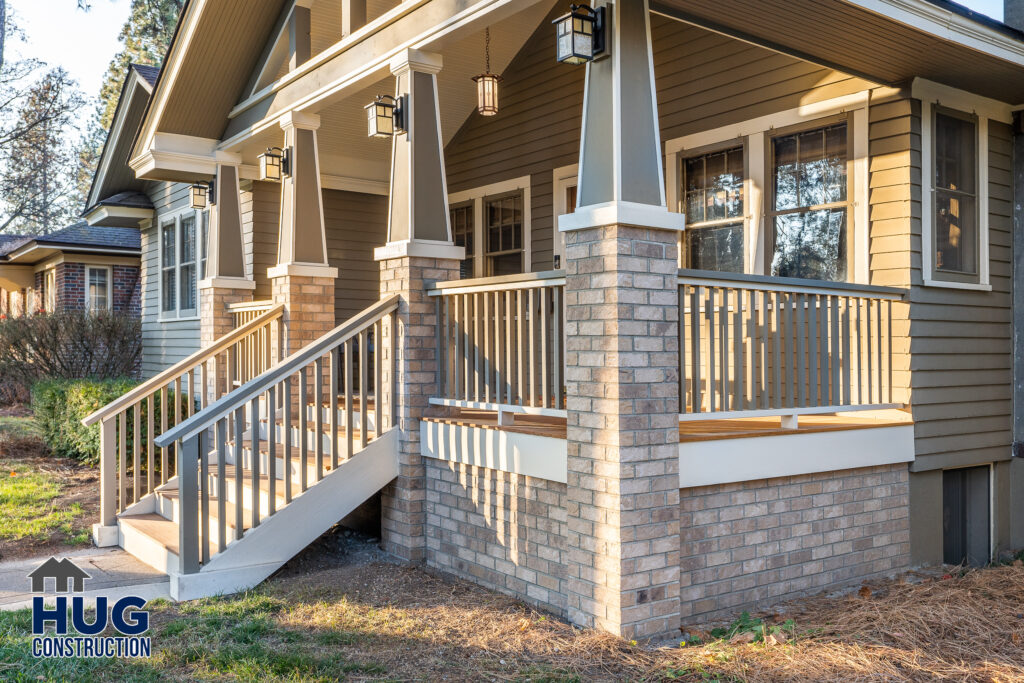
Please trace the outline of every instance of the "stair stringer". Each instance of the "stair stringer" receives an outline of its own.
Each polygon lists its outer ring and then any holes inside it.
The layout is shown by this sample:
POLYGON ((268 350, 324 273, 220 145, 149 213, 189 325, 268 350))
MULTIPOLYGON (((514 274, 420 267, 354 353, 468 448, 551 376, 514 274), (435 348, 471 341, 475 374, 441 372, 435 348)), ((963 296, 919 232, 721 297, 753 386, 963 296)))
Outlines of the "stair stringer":
POLYGON ((295 498, 286 506, 251 529, 239 540, 214 557, 195 574, 170 574, 170 597, 179 601, 239 592, 256 586, 326 531, 399 475, 397 428, 392 428, 329 473, 320 481, 295 498))

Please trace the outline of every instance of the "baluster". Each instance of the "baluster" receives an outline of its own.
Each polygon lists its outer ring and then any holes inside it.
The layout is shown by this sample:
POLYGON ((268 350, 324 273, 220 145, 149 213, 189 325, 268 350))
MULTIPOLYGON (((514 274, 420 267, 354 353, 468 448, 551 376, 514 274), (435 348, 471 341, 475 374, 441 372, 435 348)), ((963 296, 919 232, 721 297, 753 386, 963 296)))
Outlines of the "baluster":
POLYGON ((127 479, 128 475, 127 470, 126 443, 126 409, 118 414, 118 460, 119 464, 118 468, 119 474, 118 483, 119 487, 118 492, 118 512, 122 511, 128 506, 127 491, 127 479))
POLYGON ((561 324, 562 318, 562 296, 563 290, 561 286, 557 286, 552 289, 553 306, 552 327, 552 374, 554 401, 554 408, 562 410, 563 402, 562 377, 563 364, 562 333, 563 328, 561 324))
POLYGON ((691 344, 691 412, 696 413, 703 411, 701 346, 703 342, 701 330, 700 301, 700 287, 695 285, 689 287, 690 308, 691 344))
POLYGON ((756 290, 747 290, 747 334, 746 341, 748 352, 747 384, 749 388, 747 394, 748 399, 747 405, 751 410, 756 408, 758 399, 757 390, 758 378, 756 360, 757 345, 756 340, 757 329, 756 306, 756 290))
POLYGON ((471 388, 471 348, 472 341, 471 337, 472 327, 472 313, 470 310, 470 295, 466 294, 461 294, 462 304, 463 321, 462 330, 462 344, 463 352, 460 361, 463 367, 463 385, 461 388, 463 392, 463 397, 466 401, 470 401, 472 396, 471 388))
POLYGON ((729 297, 728 288, 719 288, 717 293, 718 309, 719 341, 720 347, 718 353, 719 371, 721 379, 720 394, 721 410, 729 410, 731 406, 731 398, 729 374, 729 317, 728 313, 729 297))
MULTIPOLYGON (((874 369, 873 356, 874 338, 872 322, 872 311, 875 305, 875 301, 871 299, 865 299, 866 358, 866 384, 868 399, 868 403, 875 403, 874 378, 874 369)), ((879 395, 878 403, 882 402, 879 395)))
POLYGON ((820 304, 819 329, 818 333, 820 368, 820 406, 826 406, 831 404, 831 390, 830 386, 831 376, 829 350, 829 313, 831 309, 831 296, 822 294, 820 304))
POLYGON ((352 351, 352 339, 347 339, 344 344, 344 363, 345 405, 345 416, 346 446, 345 455, 346 459, 351 458, 353 453, 354 438, 353 431, 354 427, 353 410, 353 396, 354 392, 353 385, 352 351))
POLYGON ((761 309, 759 313, 761 369, 762 373, 761 382, 761 409, 769 409, 771 400, 771 366, 769 348, 771 321, 771 316, 769 304, 771 293, 763 289, 761 293, 761 309))
POLYGON ((323 427, 323 357, 317 357, 314 363, 314 397, 315 411, 314 416, 315 436, 314 449, 315 455, 316 481, 320 481, 323 477, 324 469, 324 463, 323 440, 324 436, 323 427))
POLYGON ((512 290, 506 290, 504 310, 505 314, 505 351, 507 364, 505 373, 506 381, 506 389, 505 393, 506 403, 511 405, 516 403, 513 391, 514 381, 514 365, 516 358, 513 343, 513 324, 514 312, 513 303, 514 299, 512 290))
POLYGON ((503 383, 505 379, 504 364, 502 353, 502 338, 503 318, 501 302, 502 302, 502 296, 501 292, 494 292, 494 346, 495 350, 494 363, 495 397, 495 402, 501 405, 504 394, 503 391, 503 383))
MULTIPOLYGON (((277 432, 276 428, 277 416, 277 385, 271 385, 268 390, 267 426, 268 458, 268 516, 272 516, 276 511, 277 451, 277 432)), ((284 453, 283 461, 287 463, 290 454, 284 453)))
POLYGON ((382 433, 381 418, 381 403, 380 396, 382 377, 382 368, 381 347, 383 336, 383 318, 375 323, 373 337, 374 392, 373 396, 374 406, 374 417, 373 432, 376 439, 382 433))
MULTIPOLYGON (((243 443, 245 415, 244 406, 240 406, 234 410, 234 464, 235 470, 234 474, 235 502, 235 527, 234 536, 236 540, 242 538, 244 519, 243 515, 244 497, 243 485, 244 481, 244 462, 243 443)), ((251 492, 254 500, 258 497, 259 491, 258 487, 251 492)))
POLYGON ((774 330, 773 343, 773 357, 774 363, 773 380, 774 384, 773 407, 781 409, 784 405, 784 399, 782 378, 783 374, 783 356, 782 349, 784 332, 783 327, 783 310, 784 300, 782 292, 772 292, 772 299, 774 314, 773 326, 774 330))
POLYGON ((549 408, 549 367, 550 357, 548 351, 548 344, 549 328, 548 317, 549 313, 548 288, 544 287, 539 290, 540 308, 539 312, 540 320, 540 371, 541 405, 545 408, 549 408))
MULTIPOLYGON (((339 421, 338 412, 339 374, 341 370, 340 359, 340 347, 334 347, 330 352, 330 363, 329 404, 331 427, 331 465, 335 470, 339 465, 339 421)), ((380 402, 379 387, 377 393, 377 401, 378 407, 380 402)))
POLYGON ((716 376, 717 361, 716 357, 717 351, 715 338, 716 334, 715 309, 715 288, 706 286, 705 312, 707 335, 707 345, 706 350, 708 378, 709 412, 716 412, 720 410, 716 376))
POLYGON ((893 358, 892 343, 892 300, 886 300, 886 355, 887 377, 887 403, 893 403, 894 390, 893 389, 893 373, 892 362, 893 358))
POLYGON ((491 327, 490 314, 490 301, 491 297, 489 291, 482 294, 482 309, 483 365, 483 379, 484 401, 490 403, 492 399, 490 332, 491 327))
POLYGON ((516 310, 516 328, 517 348, 516 355, 517 375, 516 373, 517 384, 514 404, 525 405, 527 395, 525 387, 525 373, 524 362, 526 357, 524 351, 524 311, 523 290, 515 290, 516 310))
MULTIPOLYGON (((227 495, 226 476, 226 466, 227 452, 226 445, 228 420, 226 416, 216 422, 217 478, 217 489, 216 493, 218 520, 217 528, 218 540, 218 552, 223 552, 227 546, 226 521, 227 517, 226 504, 227 495)), ((236 501, 236 505, 240 505, 240 501, 236 501)))
POLYGON ((133 431, 132 435, 133 451, 133 503, 138 501, 142 497, 141 484, 141 403, 136 403, 132 408, 132 423, 133 431))
POLYGON ((292 432, 291 428, 293 408, 291 386, 291 376, 287 376, 283 381, 282 420, 283 449, 284 495, 286 505, 292 501, 292 432))
POLYGON ((398 320, 397 312, 392 312, 389 317, 390 342, 389 343, 390 364, 389 379, 390 384, 388 392, 388 396, 391 407, 391 417, 389 421, 389 428, 400 424, 400 417, 397 412, 398 410, 398 384, 397 373, 398 369, 397 350, 398 320))
POLYGON ((861 405, 870 403, 870 400, 865 400, 864 393, 865 379, 863 374, 864 368, 863 358, 864 336, 864 330, 862 322, 862 305, 865 299, 857 298, 851 300, 854 307, 855 319, 853 327, 853 332, 856 343, 856 350, 855 354, 856 362, 856 369, 853 373, 855 394, 855 403, 861 405))
POLYGON ((300 482, 300 491, 305 492, 308 487, 308 405, 309 401, 308 392, 308 367, 303 367, 298 370, 299 384, 299 433, 298 437, 300 456, 299 472, 300 482))
POLYGON ((744 341, 742 315, 742 294, 743 290, 735 289, 733 293, 734 306, 733 319, 733 386, 734 394, 732 406, 734 410, 744 410, 744 376, 745 368, 743 348, 744 341))
POLYGON ((174 397, 174 404, 175 426, 181 423, 182 419, 182 401, 181 378, 180 376, 174 379, 174 387, 173 391, 174 397))
POLYGON ((368 442, 367 436, 368 428, 368 404, 367 400, 368 394, 367 390, 368 380, 367 374, 368 370, 367 347, 367 330, 363 329, 358 333, 359 347, 359 384, 360 414, 360 450, 365 449, 368 442))
MULTIPOLYGON (((207 453, 201 447, 198 454, 199 466, 200 518, 199 529, 199 539, 201 543, 201 563, 205 564, 209 562, 211 554, 210 525, 209 465, 207 453)), ((182 502, 179 497, 179 504, 182 502)))
POLYGON ((850 300, 847 296, 842 299, 841 331, 840 344, 842 382, 842 390, 841 399, 844 405, 850 405, 852 401, 851 386, 851 339, 852 333, 851 329, 850 300))
MULTIPOLYGON (((462 323, 460 315, 460 309, 461 297, 457 294, 452 296, 453 316, 454 356, 453 360, 454 370, 454 385, 453 390, 450 394, 451 398, 457 399, 464 398, 461 393, 463 384, 462 375, 463 364, 462 363, 463 346, 462 323)), ((349 430, 351 430, 351 423, 346 423, 349 430)), ((347 356, 348 344, 346 341, 346 354, 347 356)), ((346 394, 350 393, 349 392, 346 384, 346 394)))
POLYGON ((807 298, 805 294, 795 294, 796 337, 797 371, 797 405, 803 407, 807 405, 807 373, 805 345, 806 341, 805 316, 805 310, 807 298))
POLYGON ((840 331, 839 296, 831 296, 831 303, 830 319, 831 327, 830 336, 831 356, 832 356, 830 365, 832 373, 831 380, 831 385, 832 393, 831 397, 832 405, 839 405, 840 401, 840 365, 842 361, 840 353, 840 331))
POLYGON ((201 388, 200 403, 201 409, 207 408, 209 390, 208 387, 208 362, 204 361, 200 367, 201 376, 200 381, 201 388))
POLYGON ((251 422, 250 433, 251 475, 251 485, 253 498, 251 508, 251 526, 254 528, 259 525, 261 504, 260 503, 260 456, 259 411, 259 397, 255 396, 250 403, 250 418, 251 422))
POLYGON ((808 341, 809 391, 808 405, 815 406, 820 405, 817 398, 820 385, 817 354, 818 338, 817 311, 819 296, 811 293, 808 297, 808 341))
POLYGON ((474 292, 472 295, 472 317, 473 322, 472 329, 473 341, 472 345, 473 353, 473 400, 479 403, 481 393, 480 388, 481 378, 482 380, 481 370, 482 360, 481 356, 480 339, 481 338, 480 329, 481 319, 479 293, 474 292))
POLYGON ((532 288, 526 291, 526 299, 525 303, 528 326, 528 361, 529 401, 528 405, 535 406, 537 397, 536 378, 536 365, 535 348, 536 344, 535 329, 535 319, 536 315, 535 302, 535 290, 532 288))

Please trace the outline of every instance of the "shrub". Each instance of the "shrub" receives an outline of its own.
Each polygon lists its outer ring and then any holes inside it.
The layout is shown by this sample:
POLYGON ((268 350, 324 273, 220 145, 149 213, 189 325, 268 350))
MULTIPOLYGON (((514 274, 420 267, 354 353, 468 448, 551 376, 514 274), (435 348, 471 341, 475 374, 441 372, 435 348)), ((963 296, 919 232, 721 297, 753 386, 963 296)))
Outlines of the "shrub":
POLYGON ((82 311, 70 311, 0 320, 0 376, 4 379, 0 388, 12 398, 23 397, 32 384, 42 379, 114 378, 131 376, 135 373, 141 354, 141 325, 139 320, 122 314, 108 312, 90 313, 82 311))
POLYGON ((128 391, 138 383, 133 380, 124 378, 109 380, 46 380, 36 383, 32 388, 32 407, 44 439, 56 456, 75 458, 91 466, 99 464, 99 424, 83 427, 81 420, 128 391))

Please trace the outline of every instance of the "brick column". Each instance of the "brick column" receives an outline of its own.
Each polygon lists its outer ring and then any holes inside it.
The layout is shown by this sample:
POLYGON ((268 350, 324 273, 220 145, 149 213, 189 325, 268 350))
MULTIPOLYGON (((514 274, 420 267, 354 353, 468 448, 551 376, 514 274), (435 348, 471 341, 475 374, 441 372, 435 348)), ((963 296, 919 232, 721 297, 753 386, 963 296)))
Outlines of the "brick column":
POLYGON ((678 392, 679 388, 676 232, 612 225, 567 233, 566 266, 566 382, 568 417, 568 560, 569 616, 574 622, 629 637, 646 637, 672 632, 679 626, 679 473, 678 392))
POLYGON ((382 298, 398 294, 401 298, 397 316, 396 365, 397 399, 395 409, 396 423, 399 429, 399 476, 383 491, 381 507, 382 540, 385 550, 409 561, 420 562, 425 561, 425 470, 421 453, 419 421, 438 387, 437 320, 435 302, 426 295, 426 288, 434 283, 459 278, 459 259, 401 256, 380 261, 380 289, 382 298))
POLYGON ((389 195, 388 244, 375 250, 375 259, 381 263, 381 297, 400 295, 396 349, 397 418, 400 474, 386 489, 382 498, 382 534, 384 549, 410 561, 421 562, 425 559, 425 469, 421 457, 419 421, 438 385, 438 350, 436 346, 436 308, 424 291, 432 282, 457 278, 464 248, 454 246, 449 221, 442 138, 439 124, 436 77, 443 63, 440 55, 409 49, 394 58, 389 66, 396 79, 396 96, 405 99, 407 133, 392 137, 392 184, 389 195))
POLYGON ((647 0, 607 3, 606 57, 588 63, 582 127, 577 210, 559 218, 559 229, 566 232, 566 380, 568 432, 567 527, 568 531, 567 592, 570 619, 632 639, 677 633, 680 612, 678 398, 679 392, 677 242, 684 220, 666 206, 647 0))

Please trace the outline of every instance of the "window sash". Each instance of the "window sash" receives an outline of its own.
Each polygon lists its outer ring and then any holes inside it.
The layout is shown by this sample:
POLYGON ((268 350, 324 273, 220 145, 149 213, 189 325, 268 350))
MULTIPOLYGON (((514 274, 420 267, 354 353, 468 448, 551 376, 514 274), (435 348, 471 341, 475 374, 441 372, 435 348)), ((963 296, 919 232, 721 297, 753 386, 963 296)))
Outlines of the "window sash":
POLYGON ((483 218, 484 256, 488 276, 494 275, 497 271, 498 262, 508 262, 504 257, 519 254, 519 265, 514 269, 522 273, 525 269, 525 236, 524 195, 520 190, 506 195, 485 198, 483 202, 483 218))
POLYGON ((932 145, 933 161, 931 204, 932 212, 931 229, 931 262, 933 276, 947 281, 973 283, 980 283, 980 246, 981 238, 979 188, 979 126, 976 116, 936 106, 932 113, 932 145), (941 208, 952 203, 954 199, 960 207, 969 207, 969 211, 957 216, 943 226, 944 214, 941 208), (967 135, 967 139, 958 141, 942 140, 943 127, 948 132, 955 129, 967 135), (943 176, 951 170, 958 176, 960 189, 952 187, 952 179, 943 176), (949 228, 960 230, 956 245, 950 245, 949 228), (946 227, 947 235, 941 236, 939 230, 946 227), (939 127, 942 120, 947 122, 947 126, 939 127), (955 163, 961 164, 959 168, 952 168, 955 163), (945 237, 945 245, 940 237, 945 237))
POLYGON ((102 311, 111 309, 111 274, 109 269, 104 267, 88 267, 86 275, 86 306, 89 311, 102 311))

